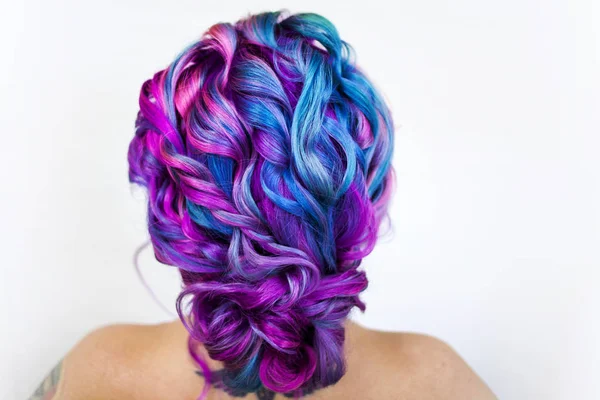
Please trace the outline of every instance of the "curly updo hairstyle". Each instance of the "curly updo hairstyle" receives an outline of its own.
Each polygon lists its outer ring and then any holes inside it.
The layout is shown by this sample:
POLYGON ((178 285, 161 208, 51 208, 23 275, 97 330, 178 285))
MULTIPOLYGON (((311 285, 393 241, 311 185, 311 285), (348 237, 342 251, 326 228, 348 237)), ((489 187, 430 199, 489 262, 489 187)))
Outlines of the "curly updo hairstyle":
POLYGON ((369 80, 354 64, 348 44, 341 40, 333 24, 319 15, 274 12, 254 15, 233 24, 219 22, 141 87, 135 134, 128 151, 130 181, 148 188, 148 227, 157 260, 180 269, 184 288, 177 302, 179 315, 193 340, 202 343, 211 358, 223 362, 228 387, 249 391, 264 389, 297 396, 338 382, 345 372, 344 348, 344 323, 352 307, 365 308, 358 296, 367 286, 368 280, 359 265, 375 246, 381 221, 386 217, 392 182, 393 123, 388 108, 369 80))

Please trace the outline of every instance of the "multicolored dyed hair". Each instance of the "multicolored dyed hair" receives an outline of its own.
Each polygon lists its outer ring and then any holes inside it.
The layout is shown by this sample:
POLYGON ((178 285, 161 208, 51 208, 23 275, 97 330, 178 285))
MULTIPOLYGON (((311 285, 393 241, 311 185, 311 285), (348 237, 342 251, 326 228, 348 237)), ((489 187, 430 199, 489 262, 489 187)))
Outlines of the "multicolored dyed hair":
MULTIPOLYGON (((341 39, 332 23, 319 15, 274 12, 250 16, 234 24, 220 23, 210 28, 201 39, 184 50, 173 63, 142 85, 135 135, 129 148, 130 181, 148 188, 148 227, 157 260, 180 269, 184 288, 178 300, 178 312, 193 341, 202 343, 211 358, 224 363, 228 386, 248 392, 262 388, 298 396, 335 383, 344 375, 344 323, 352 307, 365 308, 358 296, 367 286, 367 278, 359 266, 376 244, 380 223, 386 215, 392 180, 393 125, 390 113, 380 95, 352 60, 350 47, 341 39)), ((190 352, 208 373, 193 346, 190 352)))

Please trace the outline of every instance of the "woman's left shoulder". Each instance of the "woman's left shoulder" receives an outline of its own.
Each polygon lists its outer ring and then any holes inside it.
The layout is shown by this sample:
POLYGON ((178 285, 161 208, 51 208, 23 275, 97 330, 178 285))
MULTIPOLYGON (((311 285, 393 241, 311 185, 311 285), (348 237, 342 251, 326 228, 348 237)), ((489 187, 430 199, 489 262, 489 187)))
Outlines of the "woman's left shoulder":
POLYGON ((142 387, 153 390, 153 395, 160 393, 164 379, 169 379, 170 372, 177 369, 179 362, 177 349, 181 348, 181 353, 184 353, 185 346, 169 324, 148 325, 126 324, 115 324, 98 328, 85 335, 69 352, 62 362, 62 377, 61 392, 57 395, 56 400, 73 400, 82 399, 89 400, 153 398, 153 396, 141 393, 142 387), (159 370, 163 368, 162 377, 159 370))

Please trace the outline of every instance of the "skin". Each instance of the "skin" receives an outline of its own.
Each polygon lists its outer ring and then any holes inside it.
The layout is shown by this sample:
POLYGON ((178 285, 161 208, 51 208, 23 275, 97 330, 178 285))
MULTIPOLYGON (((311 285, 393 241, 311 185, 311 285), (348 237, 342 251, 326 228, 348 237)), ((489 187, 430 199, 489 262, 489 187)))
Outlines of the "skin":
MULTIPOLYGON (((187 347, 187 333, 179 321, 156 325, 115 325, 101 328, 91 333, 75 346, 30 399, 75 400, 157 400, 172 399, 195 400, 201 392, 204 382, 196 373, 197 368, 189 357, 187 347)), ((312 400, 344 400, 351 399, 374 400, 390 399, 449 400, 487 400, 496 398, 485 384, 451 347, 439 340, 430 336, 408 333, 390 333, 367 329, 348 321, 346 332, 347 374, 335 385, 321 390, 306 398, 312 400)), ((218 389, 211 388, 206 399, 234 399, 218 389)), ((212 371, 221 369, 221 364, 205 357, 212 371)), ((257 399, 256 394, 250 394, 244 399, 257 399)), ((286 399, 278 395, 275 399, 286 399)))

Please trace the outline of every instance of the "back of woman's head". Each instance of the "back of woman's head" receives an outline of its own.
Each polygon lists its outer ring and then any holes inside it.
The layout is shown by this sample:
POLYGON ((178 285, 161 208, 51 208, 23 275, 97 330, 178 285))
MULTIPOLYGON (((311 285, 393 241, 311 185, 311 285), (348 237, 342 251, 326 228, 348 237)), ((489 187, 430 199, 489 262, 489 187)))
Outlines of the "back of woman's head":
POLYGON ((263 13, 232 24, 215 24, 201 39, 184 50, 171 65, 143 84, 135 135, 129 147, 130 181, 148 187, 148 225, 157 260, 180 268, 184 286, 177 308, 192 338, 203 344, 211 358, 224 362, 227 386, 243 391, 254 391, 263 386, 275 392, 300 394, 336 383, 344 374, 344 323, 352 307, 365 308, 357 295, 367 287, 366 273, 358 269, 362 259, 374 248, 381 219, 385 218, 391 183, 392 123, 388 109, 369 81, 352 62, 348 45, 340 39, 335 28, 326 18, 313 14, 263 13))

